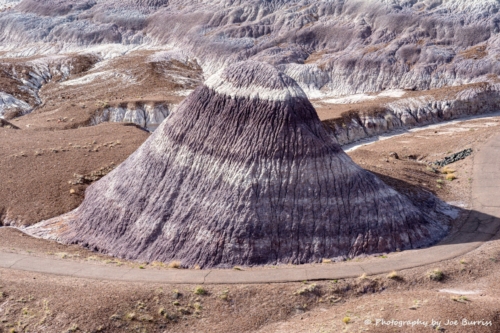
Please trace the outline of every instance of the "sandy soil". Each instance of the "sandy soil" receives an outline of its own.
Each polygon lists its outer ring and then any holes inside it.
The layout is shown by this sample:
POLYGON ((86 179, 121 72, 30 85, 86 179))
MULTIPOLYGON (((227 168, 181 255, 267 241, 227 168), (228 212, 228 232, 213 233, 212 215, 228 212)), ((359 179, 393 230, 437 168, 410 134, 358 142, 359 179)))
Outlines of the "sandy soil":
POLYGON ((75 184, 75 174, 88 175, 103 168, 109 170, 127 158, 150 134, 134 126, 107 123, 101 125, 70 130, 52 131, 17 130, 0 127, 0 185, 0 224, 30 224, 59 215, 77 207, 83 199, 84 191, 88 184, 75 184))
POLYGON ((357 164, 381 177, 385 182, 403 192, 422 188, 435 194, 443 200, 463 208, 469 207, 470 191, 472 181, 471 175, 473 156, 457 162, 450 166, 455 172, 457 179, 453 181, 445 181, 445 175, 441 173, 439 168, 431 164, 454 153, 470 148, 474 150, 480 149, 481 144, 493 135, 497 133, 500 125, 500 117, 492 117, 485 119, 471 120, 439 127, 413 131, 405 134, 371 144, 364 145, 348 153, 357 164), (398 158, 391 157, 391 153, 396 153, 398 158))

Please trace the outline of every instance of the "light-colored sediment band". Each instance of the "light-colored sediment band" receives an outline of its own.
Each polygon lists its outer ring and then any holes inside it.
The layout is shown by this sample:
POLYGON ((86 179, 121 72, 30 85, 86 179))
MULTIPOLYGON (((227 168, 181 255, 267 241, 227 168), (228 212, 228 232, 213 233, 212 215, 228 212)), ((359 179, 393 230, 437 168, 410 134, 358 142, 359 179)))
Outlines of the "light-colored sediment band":
POLYGON ((222 77, 223 70, 210 77, 205 83, 206 86, 219 94, 233 98, 246 98, 273 101, 285 101, 295 97, 306 98, 307 97, 303 90, 297 85, 289 86, 282 89, 270 89, 258 85, 252 84, 240 87, 236 86, 222 77))

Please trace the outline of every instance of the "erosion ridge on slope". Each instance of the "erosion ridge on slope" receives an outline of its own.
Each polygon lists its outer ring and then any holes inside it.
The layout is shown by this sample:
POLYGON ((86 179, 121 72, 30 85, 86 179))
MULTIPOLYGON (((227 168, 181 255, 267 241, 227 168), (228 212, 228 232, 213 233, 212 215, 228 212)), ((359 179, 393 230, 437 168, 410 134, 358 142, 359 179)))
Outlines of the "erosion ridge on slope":
POLYGON ((26 229, 32 235, 78 244, 116 256, 147 261, 181 260, 185 267, 231 267, 236 264, 243 265, 317 262, 324 259, 415 248, 434 243, 446 234, 448 217, 437 217, 437 201, 428 200, 424 211, 418 208, 407 198, 386 185, 372 174, 358 167, 344 152, 319 120, 314 109, 299 86, 289 77, 269 65, 256 62, 236 63, 209 78, 205 84, 197 88, 137 151, 108 175, 88 188, 83 205, 69 213, 26 229))
POLYGON ((322 115, 323 122, 332 129, 335 136, 340 144, 343 145, 396 130, 438 123, 444 121, 456 119, 463 117, 485 114, 498 111, 500 107, 500 83, 476 83, 457 87, 445 88, 419 93, 411 93, 407 96, 387 101, 371 102, 364 106, 364 102, 345 105, 341 108, 336 105, 336 109, 347 109, 347 111, 330 116, 326 113, 322 115))

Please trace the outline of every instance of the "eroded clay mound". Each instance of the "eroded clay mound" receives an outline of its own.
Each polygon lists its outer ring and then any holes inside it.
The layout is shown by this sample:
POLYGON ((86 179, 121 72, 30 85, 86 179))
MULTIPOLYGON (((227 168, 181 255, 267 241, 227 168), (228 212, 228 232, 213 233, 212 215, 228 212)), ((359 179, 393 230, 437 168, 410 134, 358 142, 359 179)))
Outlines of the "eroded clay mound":
POLYGON ((56 238, 68 243, 76 243, 116 256, 147 261, 163 261, 180 260, 184 266, 221 267, 240 265, 317 262, 322 259, 421 247, 433 243, 446 233, 446 227, 425 217, 408 199, 387 186, 372 174, 360 168, 344 153, 331 135, 324 128, 304 93, 294 81, 270 65, 253 62, 236 63, 212 77, 203 85, 197 88, 139 149, 110 174, 88 188, 84 202, 78 209, 62 217, 43 222, 28 231, 35 235, 56 238))

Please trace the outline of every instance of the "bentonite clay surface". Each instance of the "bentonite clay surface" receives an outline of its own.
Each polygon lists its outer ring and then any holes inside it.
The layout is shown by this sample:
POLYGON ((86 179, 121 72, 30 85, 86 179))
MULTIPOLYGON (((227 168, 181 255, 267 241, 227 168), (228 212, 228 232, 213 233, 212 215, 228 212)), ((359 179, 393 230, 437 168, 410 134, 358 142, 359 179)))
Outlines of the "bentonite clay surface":
POLYGON ((295 81, 266 64, 248 62, 233 65, 213 76, 185 100, 181 105, 135 153, 107 176, 88 188, 83 204, 74 211, 31 228, 30 233, 45 237, 54 237, 69 243, 78 243, 90 248, 125 258, 158 261, 180 260, 183 266, 220 267, 243 265, 316 262, 326 258, 384 252, 430 245, 446 233, 447 228, 419 210, 406 198, 354 163, 342 150, 320 121, 313 107, 295 81))

